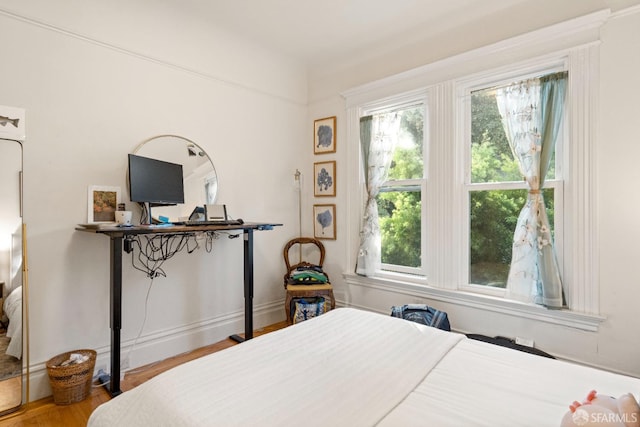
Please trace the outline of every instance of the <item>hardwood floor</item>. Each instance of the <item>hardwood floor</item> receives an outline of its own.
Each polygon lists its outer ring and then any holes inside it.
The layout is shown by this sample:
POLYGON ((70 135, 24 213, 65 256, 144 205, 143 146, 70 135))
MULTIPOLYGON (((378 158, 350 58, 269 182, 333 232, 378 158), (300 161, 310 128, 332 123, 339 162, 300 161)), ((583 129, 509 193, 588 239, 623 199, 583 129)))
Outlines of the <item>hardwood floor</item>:
MULTIPOLYGON (((82 402, 64 406, 54 405, 52 397, 33 402, 20 412, 0 419, 0 427, 24 427, 28 426, 47 427, 85 427, 91 413, 101 404, 110 400, 110 396, 102 386, 97 385, 93 388, 90 396, 82 402)), ((224 349, 237 344, 236 342, 230 339, 226 339, 217 343, 169 358, 162 361, 127 372, 124 379, 121 383, 122 390, 126 392, 159 374, 171 368, 186 362, 224 349)), ((283 328, 288 325, 285 321, 254 331, 254 337, 283 328)))

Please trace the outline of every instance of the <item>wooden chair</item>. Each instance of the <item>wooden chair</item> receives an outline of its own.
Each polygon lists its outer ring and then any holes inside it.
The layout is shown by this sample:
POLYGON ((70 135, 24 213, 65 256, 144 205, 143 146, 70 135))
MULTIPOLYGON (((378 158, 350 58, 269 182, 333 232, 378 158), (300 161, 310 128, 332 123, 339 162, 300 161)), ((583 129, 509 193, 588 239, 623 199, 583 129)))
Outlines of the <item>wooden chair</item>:
POLYGON ((286 292, 285 305, 286 317, 288 324, 292 324, 293 320, 291 314, 291 305, 294 298, 305 298, 322 296, 329 300, 331 309, 335 309, 335 300, 333 292, 333 288, 329 280, 326 284, 295 284, 291 283, 290 276, 291 272, 300 267, 318 266, 322 267, 325 259, 325 249, 323 244, 316 238, 300 237, 293 239, 286 243, 283 252, 284 259, 287 271, 284 277, 284 285, 286 292), (317 263, 311 263, 300 259, 298 263, 291 264, 289 251, 297 244, 301 254, 305 252, 305 249, 316 247, 319 252, 319 259, 317 263))

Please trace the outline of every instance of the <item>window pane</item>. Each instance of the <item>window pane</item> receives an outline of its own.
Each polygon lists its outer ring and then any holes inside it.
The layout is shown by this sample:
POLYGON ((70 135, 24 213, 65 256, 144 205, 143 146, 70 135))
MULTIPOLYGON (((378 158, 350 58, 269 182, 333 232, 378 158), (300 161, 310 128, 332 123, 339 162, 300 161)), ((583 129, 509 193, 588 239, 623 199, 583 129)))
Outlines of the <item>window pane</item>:
POLYGON ((423 140, 424 108, 422 105, 403 109, 393 112, 401 115, 400 127, 397 144, 389 171, 388 178, 390 180, 419 179, 423 177, 423 140))
POLYGON ((471 183, 522 181, 522 175, 514 158, 506 136, 496 102, 494 87, 473 92, 471 96, 471 183))
POLYGON ((381 236, 382 255, 380 260, 384 264, 390 264, 408 267, 421 267, 421 192, 419 187, 405 187, 404 191, 399 191, 395 189, 383 188, 377 198, 381 236))
MULTIPOLYGON (((526 201, 528 190, 508 190, 474 191, 470 192, 470 254, 469 283, 474 284, 505 288, 511 260, 513 236, 519 214, 526 201)), ((543 194, 551 228, 552 236, 554 228, 554 189, 544 189, 543 194)))
MULTIPOLYGON (((514 158, 505 133, 496 101, 496 88, 488 88, 472 92, 471 99, 471 183, 517 181, 522 180, 522 175, 514 158)), ((552 179, 556 178, 555 163, 555 149, 551 157, 549 168, 546 175, 546 179, 552 179)), ((557 138, 563 137, 561 132, 557 138)), ((558 139, 556 146, 561 143, 558 139)))

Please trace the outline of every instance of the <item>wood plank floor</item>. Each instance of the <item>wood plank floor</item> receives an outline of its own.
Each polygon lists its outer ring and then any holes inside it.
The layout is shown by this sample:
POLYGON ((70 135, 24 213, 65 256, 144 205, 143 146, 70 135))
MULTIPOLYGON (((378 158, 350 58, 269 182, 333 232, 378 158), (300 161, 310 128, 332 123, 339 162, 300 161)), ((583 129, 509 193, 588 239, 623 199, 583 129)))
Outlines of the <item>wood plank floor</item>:
MULTIPOLYGON (((55 405, 51 397, 33 402, 20 412, 0 419, 0 427, 24 427, 28 426, 47 427, 85 427, 89 417, 93 410, 103 403, 110 400, 110 396, 102 386, 95 386, 90 396, 82 402, 65 406, 55 405)), ((121 383, 121 389, 126 392, 159 374, 171 368, 186 362, 227 348, 238 343, 230 339, 226 339, 217 343, 166 359, 156 363, 127 372, 124 379, 121 383)), ((288 325, 284 321, 255 331, 254 337, 283 328, 288 325)))

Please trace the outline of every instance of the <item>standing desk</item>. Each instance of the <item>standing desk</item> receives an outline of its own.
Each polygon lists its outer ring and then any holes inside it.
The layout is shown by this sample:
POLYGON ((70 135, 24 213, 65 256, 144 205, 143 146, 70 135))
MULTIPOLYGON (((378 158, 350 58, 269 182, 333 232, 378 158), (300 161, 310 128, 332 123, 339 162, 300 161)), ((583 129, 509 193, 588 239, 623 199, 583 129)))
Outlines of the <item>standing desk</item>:
POLYGON ((253 231, 258 230, 270 230, 274 227, 283 224, 263 223, 246 223, 238 225, 207 225, 189 226, 181 225, 163 226, 141 226, 121 227, 115 226, 79 227, 75 230, 105 235, 110 238, 110 317, 111 339, 111 358, 110 362, 111 376, 109 383, 104 386, 113 398, 121 393, 120 385, 121 353, 122 301, 122 274, 123 240, 128 236, 135 236, 145 234, 168 234, 181 235, 212 231, 243 230, 244 264, 244 295, 245 305, 244 309, 245 331, 245 338, 233 334, 230 338, 238 342, 253 338, 253 296, 254 286, 253 263, 253 231))

